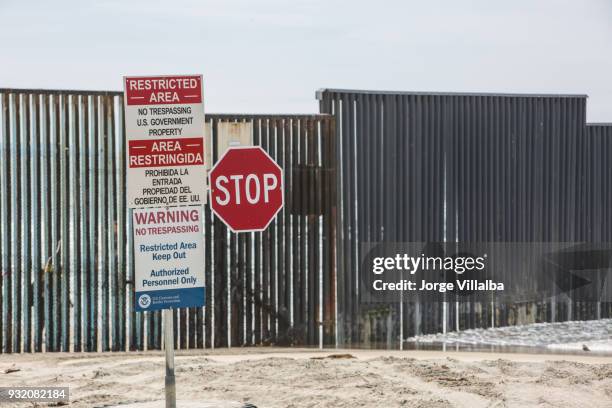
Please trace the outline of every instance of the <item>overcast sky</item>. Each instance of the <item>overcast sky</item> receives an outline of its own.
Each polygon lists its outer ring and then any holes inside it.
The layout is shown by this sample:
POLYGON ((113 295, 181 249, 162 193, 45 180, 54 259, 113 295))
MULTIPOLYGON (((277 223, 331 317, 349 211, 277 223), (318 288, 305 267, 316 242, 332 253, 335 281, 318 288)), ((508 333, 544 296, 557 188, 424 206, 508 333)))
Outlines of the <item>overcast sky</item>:
POLYGON ((587 120, 612 122, 612 0, 473 0, 420 1, 248 0, 232 1, 174 0, 168 1, 146 0, 52 1, 0 0, 0 87, 120 90, 122 75, 189 73, 203 73, 205 80, 206 110, 210 112, 317 112, 315 92, 318 87, 417 91, 567 93, 589 94, 587 120))

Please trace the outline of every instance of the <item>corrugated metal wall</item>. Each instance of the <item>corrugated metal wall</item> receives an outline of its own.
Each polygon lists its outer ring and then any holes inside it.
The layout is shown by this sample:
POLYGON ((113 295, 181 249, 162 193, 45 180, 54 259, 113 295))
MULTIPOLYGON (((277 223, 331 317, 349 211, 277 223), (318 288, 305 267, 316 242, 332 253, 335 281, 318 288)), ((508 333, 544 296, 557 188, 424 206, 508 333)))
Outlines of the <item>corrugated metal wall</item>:
MULTIPOLYGON (((602 123, 600 124, 587 124, 584 145, 581 150, 582 156, 580 162, 583 167, 578 193, 579 197, 580 219, 578 228, 581 240, 589 242, 612 242, 612 123, 602 123)), ((592 318, 612 318, 612 304, 608 295, 605 302, 573 305, 577 319, 592 318)), ((602 288, 609 293, 610 287, 610 281, 602 288)))
MULTIPOLYGON (((23 90, 0 89, 0 238, 1 302, 0 341, 2 352, 124 350, 161 348, 161 315, 157 312, 133 313, 133 260, 131 226, 125 203, 125 140, 121 93, 23 90)), ((205 232, 207 307, 176 310, 176 347, 189 348, 259 344, 333 344, 335 258, 333 242, 335 231, 335 150, 333 117, 322 115, 206 115, 216 152, 216 121, 253 121, 255 143, 263 146, 285 171, 285 207, 265 233, 232 234, 205 206, 205 232)))
POLYGON ((560 298, 548 304, 507 305, 461 302, 385 305, 361 305, 358 290, 360 242, 456 242, 574 242, 609 239, 608 235, 596 234, 594 230, 611 229, 606 199, 598 196, 609 189, 600 178, 590 181, 586 177, 612 177, 612 166, 609 162, 609 139, 602 127, 585 125, 586 95, 508 95, 409 93, 325 89, 317 93, 321 113, 335 114, 338 139, 340 222, 338 232, 338 339, 341 344, 392 347, 404 344, 398 340, 417 334, 540 320, 555 321, 576 318, 595 318, 610 312, 609 305, 575 305, 560 298))
MULTIPOLYGON (((580 186, 583 175, 583 150, 585 146, 586 96, 457 96, 453 98, 452 122, 446 154, 448 162, 447 196, 449 213, 448 241, 470 242, 582 242, 585 238, 581 232, 586 227, 584 215, 580 207, 580 186)), ((525 305, 462 303, 458 305, 459 328, 490 327, 494 312, 494 325, 520 324, 517 313, 529 314, 523 322, 568 320, 579 317, 569 300, 559 297, 550 302, 525 305)), ((536 282, 518 271, 514 271, 503 279, 512 286, 526 288, 526 282, 536 282)))
MULTIPOLYGON (((338 263, 338 329, 337 336, 339 345, 360 344, 371 347, 395 345, 401 328, 400 319, 410 319, 402 308, 383 308, 379 305, 361 305, 359 293, 360 242, 444 241, 444 168, 443 151, 445 118, 444 97, 434 97, 427 95, 407 95, 329 90, 319 94, 321 112, 335 114, 338 139, 337 159, 338 163, 339 224, 337 239, 338 263)), ((417 310, 411 318, 424 332, 437 331, 440 325, 438 316, 441 312, 438 304, 428 304, 417 310)))
POLYGON ((585 177, 581 185, 581 206, 587 218, 586 227, 582 232, 585 240, 593 242, 612 242, 612 123, 601 124, 588 124, 586 128, 586 140, 583 163, 585 170, 585 177))

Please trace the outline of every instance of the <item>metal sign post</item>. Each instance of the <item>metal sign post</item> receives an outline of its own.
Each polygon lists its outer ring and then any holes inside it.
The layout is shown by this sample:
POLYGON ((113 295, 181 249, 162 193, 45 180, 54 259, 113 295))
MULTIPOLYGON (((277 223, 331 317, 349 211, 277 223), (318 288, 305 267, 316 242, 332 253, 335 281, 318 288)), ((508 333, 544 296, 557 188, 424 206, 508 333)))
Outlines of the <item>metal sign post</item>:
POLYGON ((165 394, 166 408, 176 408, 176 390, 174 370, 174 341, 173 318, 173 313, 172 309, 163 309, 164 331, 165 363, 166 364, 165 385, 165 394))

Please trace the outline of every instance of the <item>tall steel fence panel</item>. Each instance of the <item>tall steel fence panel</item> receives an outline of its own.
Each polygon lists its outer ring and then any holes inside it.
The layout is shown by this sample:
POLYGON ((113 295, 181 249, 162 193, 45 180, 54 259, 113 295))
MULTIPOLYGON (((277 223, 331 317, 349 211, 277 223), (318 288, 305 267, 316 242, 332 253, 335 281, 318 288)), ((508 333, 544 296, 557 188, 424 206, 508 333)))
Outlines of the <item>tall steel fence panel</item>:
MULTIPOLYGON (((581 242, 580 226, 585 224, 584 212, 580 211, 579 186, 583 175, 582 156, 585 145, 586 96, 457 95, 453 97, 452 125, 445 154, 448 160, 448 236, 459 242, 581 242)), ((572 320, 571 301, 560 296, 546 302, 515 304, 499 304, 493 299, 489 304, 470 301, 453 304, 454 327, 462 329, 544 321, 572 320)), ((506 267, 502 278, 508 286, 535 293, 535 281, 526 269, 506 267)), ((514 260, 507 260, 507 267, 514 260)))
POLYGON ((612 213, 609 209, 612 198, 612 166, 609 161, 612 156, 612 123, 600 124, 587 124, 586 128, 584 156, 582 163, 585 169, 580 191, 582 197, 581 206, 589 219, 584 224, 585 228, 582 232, 586 240, 597 242, 612 242, 612 213))
POLYGON ((404 327, 415 327, 420 331, 428 332, 441 330, 441 308, 439 304, 394 305, 365 304, 361 302, 359 282, 361 251, 361 244, 369 242, 444 241, 444 160, 443 151, 445 119, 449 114, 447 97, 442 96, 326 90, 318 93, 321 112, 335 115, 338 146, 336 151, 338 166, 337 178, 339 202, 337 247, 338 276, 337 289, 338 318, 337 327, 337 340, 340 345, 358 344, 373 347, 396 347, 398 337, 404 335, 404 327))
MULTIPOLYGON (((583 167, 583 177, 579 184, 580 207, 584 220, 579 226, 582 239, 589 242, 612 242, 612 213, 610 205, 612 201, 612 166, 610 158, 612 157, 612 123, 602 123, 598 124, 586 124, 585 147, 582 152, 583 156, 581 163, 583 167)), ((578 318, 612 318, 612 302, 599 302, 595 304, 577 305, 578 318)), ((605 290, 609 291, 611 283, 607 282, 605 290)))
MULTIPOLYGON (((609 126, 585 126, 586 95, 514 95, 413 93, 324 89, 317 93, 321 112, 336 115, 339 202, 338 231, 338 341, 344 345, 357 344, 374 347, 401 347, 405 338, 418 334, 542 321, 595 318, 605 313, 607 305, 579 304, 560 296, 551 301, 512 305, 471 301, 436 303, 400 303, 395 305, 368 305, 360 302, 357 283, 361 243, 408 241, 417 242, 560 242, 607 241, 606 228, 607 175, 612 169, 607 163, 609 126)), ((511 285, 525 278, 519 270, 503 278, 511 285)))
MULTIPOLYGON (((55 91, 0 89, 0 342, 2 352, 143 350, 161 348, 161 317, 159 312, 133 312, 134 262, 132 227, 126 204, 125 137, 121 92, 55 91)), ((328 115, 207 115, 206 129, 212 137, 212 149, 215 153, 218 121, 244 121, 253 123, 255 144, 262 145, 284 170, 286 206, 264 233, 232 234, 205 205, 204 243, 205 247, 206 307, 175 310, 176 326, 175 343, 180 349, 264 344, 327 345, 335 343, 335 243, 336 230, 334 118, 328 115)))

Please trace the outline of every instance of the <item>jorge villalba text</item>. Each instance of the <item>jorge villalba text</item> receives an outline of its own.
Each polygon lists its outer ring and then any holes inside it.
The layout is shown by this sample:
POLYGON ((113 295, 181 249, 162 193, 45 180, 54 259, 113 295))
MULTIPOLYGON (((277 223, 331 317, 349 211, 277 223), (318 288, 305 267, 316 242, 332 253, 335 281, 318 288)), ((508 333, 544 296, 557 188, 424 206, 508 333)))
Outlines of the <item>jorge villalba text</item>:
POLYGON ((479 281, 475 279, 467 279, 463 280, 457 279, 453 282, 429 282, 423 279, 419 282, 403 279, 397 282, 384 282, 381 280, 374 280, 373 285, 374 290, 379 291, 414 291, 437 292, 441 293, 450 292, 457 290, 462 291, 504 291, 504 284, 501 282, 495 282, 490 279, 479 281))

